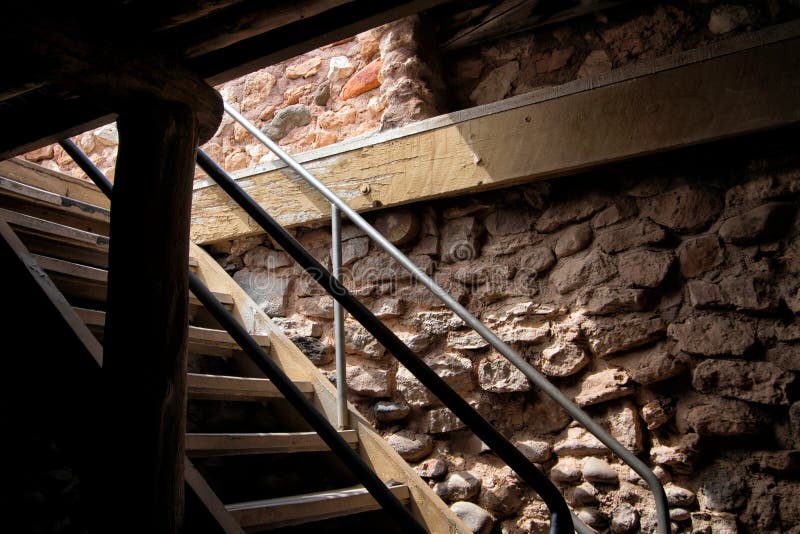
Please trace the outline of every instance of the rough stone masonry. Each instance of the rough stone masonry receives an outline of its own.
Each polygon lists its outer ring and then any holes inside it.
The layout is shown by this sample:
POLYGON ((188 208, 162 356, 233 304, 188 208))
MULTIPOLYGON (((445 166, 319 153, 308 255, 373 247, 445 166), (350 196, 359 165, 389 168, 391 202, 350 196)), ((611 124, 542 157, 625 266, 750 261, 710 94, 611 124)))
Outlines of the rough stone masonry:
MULTIPOLYGON (((527 186, 383 211, 371 216, 376 227, 611 432, 623 445, 649 463, 666 486, 677 532, 800 532, 800 414, 796 376, 800 369, 800 277, 800 158, 780 148, 764 157, 762 148, 745 149, 739 144, 739 156, 720 161, 732 148, 703 149, 704 165, 669 163, 667 158, 654 158, 607 172, 535 183, 527 186)), ((641 479, 537 390, 515 369, 355 228, 344 227, 345 283, 443 378, 507 436, 557 483, 581 518, 595 528, 620 533, 654 530, 653 503, 641 479)), ((355 322, 346 322, 347 386, 360 408, 447 503, 470 501, 488 513, 502 532, 546 532, 547 515, 542 503, 444 407, 355 322)), ((332 379, 332 302, 263 238, 249 238, 219 260, 332 379)), ((297 237, 323 262, 329 264, 330 235, 328 229, 296 229, 297 237)), ((769 146, 774 138, 750 144, 769 146)))

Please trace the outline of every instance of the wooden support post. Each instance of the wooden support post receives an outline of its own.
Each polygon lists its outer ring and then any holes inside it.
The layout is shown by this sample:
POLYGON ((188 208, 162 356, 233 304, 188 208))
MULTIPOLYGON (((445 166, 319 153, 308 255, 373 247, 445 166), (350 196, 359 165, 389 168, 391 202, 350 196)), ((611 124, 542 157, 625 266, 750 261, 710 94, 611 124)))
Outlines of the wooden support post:
POLYGON ((198 120, 190 106, 153 99, 120 112, 118 123, 120 142, 112 200, 111 235, 109 254, 108 307, 105 334, 104 375, 108 431, 104 454, 108 454, 104 469, 104 531, 170 534, 182 531, 184 496, 184 457, 186 390, 189 220, 195 155, 198 142, 198 120))

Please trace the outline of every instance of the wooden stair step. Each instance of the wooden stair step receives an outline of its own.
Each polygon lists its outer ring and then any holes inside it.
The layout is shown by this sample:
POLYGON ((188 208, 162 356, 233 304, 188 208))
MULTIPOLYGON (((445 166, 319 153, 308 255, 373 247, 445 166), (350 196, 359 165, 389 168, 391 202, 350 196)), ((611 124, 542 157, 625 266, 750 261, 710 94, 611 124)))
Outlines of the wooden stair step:
POLYGON ((108 237, 63 225, 50 221, 11 211, 0 208, 0 219, 5 219, 10 225, 20 239, 31 253, 44 255, 91 266, 102 268, 108 268, 108 237))
MULTIPOLYGON (((265 379, 189 373, 187 377, 189 397, 193 399, 209 400, 257 401, 267 398, 282 398, 282 395, 276 386, 269 380, 265 379)), ((309 382, 294 382, 295 386, 309 398, 313 397, 314 392, 313 385, 309 382)))
MULTIPOLYGON (((293 432, 289 433, 186 433, 186 451, 188 456, 223 456, 253 454, 268 454, 329 451, 329 448, 316 432, 293 432)), ((354 449, 358 443, 358 438, 356 430, 343 430, 338 432, 354 449)))
POLYGON ((83 230, 100 234, 108 235, 110 219, 110 213, 108 209, 35 187, 0 176, 0 207, 10 210, 16 211, 83 230))
MULTIPOLYGON (((376 510, 382 508, 362 485, 353 487, 264 500, 230 504, 225 507, 244 528, 250 530, 262 530, 286 527, 319 521, 376 510)), ((393 485, 390 490, 402 502, 406 504, 410 501, 410 492, 406 485, 393 485)))
MULTIPOLYGON (((107 270, 38 254, 31 254, 40 266, 52 276, 57 284, 67 295, 101 302, 105 301, 106 287, 108 276, 107 270)), ((216 298, 229 310, 233 309, 234 301, 232 296, 227 293, 213 292, 216 298)), ((197 307, 201 306, 200 301, 190 292, 189 305, 197 307)), ((198 263, 194 261, 195 269, 198 263)))
MULTIPOLYGON (((188 333, 189 341, 189 351, 202 354, 228 356, 232 350, 241 350, 233 338, 225 330, 203 328, 190 325, 188 333), (223 353, 217 353, 213 349, 223 350, 223 353)), ((101 330, 105 325, 105 312, 78 307, 75 307, 76 312, 86 325, 95 331, 101 330)), ((262 348, 268 349, 270 345, 269 335, 251 335, 262 348)))

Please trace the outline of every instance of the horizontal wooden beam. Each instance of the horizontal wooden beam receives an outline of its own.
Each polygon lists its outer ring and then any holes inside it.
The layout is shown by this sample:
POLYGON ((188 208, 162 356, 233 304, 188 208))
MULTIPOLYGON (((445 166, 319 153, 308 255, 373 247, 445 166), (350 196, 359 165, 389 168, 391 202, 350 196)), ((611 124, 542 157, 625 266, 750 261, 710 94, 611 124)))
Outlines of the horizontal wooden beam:
MULTIPOLYGON (((307 168, 356 209, 364 211, 445 196, 460 195, 586 170, 613 162, 800 122, 800 25, 792 24, 707 49, 697 50, 616 71, 602 79, 578 80, 560 87, 424 121, 396 131, 369 135, 298 156, 307 168)), ((238 183, 285 226, 308 224, 329 218, 329 204, 283 164, 275 163, 239 175, 238 183)), ((199 243, 209 243, 259 233, 257 226, 212 182, 195 184, 192 218, 192 239, 199 243)))

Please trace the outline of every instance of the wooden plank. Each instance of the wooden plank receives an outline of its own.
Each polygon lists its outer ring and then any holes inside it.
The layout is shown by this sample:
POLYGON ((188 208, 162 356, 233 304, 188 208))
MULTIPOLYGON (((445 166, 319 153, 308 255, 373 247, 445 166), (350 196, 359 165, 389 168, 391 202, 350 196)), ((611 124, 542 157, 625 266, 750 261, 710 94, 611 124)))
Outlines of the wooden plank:
POLYGON ((59 290, 42 269, 32 255, 28 253, 25 247, 8 224, 0 219, 0 237, 8 246, 25 266, 33 279, 64 319, 67 324, 97 363, 102 367, 103 359, 103 348, 59 290))
MULTIPOLYGON (((27 204, 44 208, 52 211, 56 216, 47 218, 74 227, 107 235, 110 219, 110 210, 35 187, 0 176, 0 198, 7 198, 18 201, 13 203, 10 210, 14 210, 21 204, 27 204), (60 219, 59 214, 69 216, 66 220, 60 219)), ((4 201, 1 206, 10 207, 4 201)))
POLYGON ((230 512, 226 510, 222 502, 208 484, 204 478, 188 458, 184 458, 184 479, 189 486, 211 514, 226 534, 244 534, 244 531, 230 512))
MULTIPOLYGON (((104 301, 108 276, 107 270, 71 262, 56 258, 35 254, 34 257, 44 270, 57 275, 62 278, 66 277, 85 282, 91 287, 85 296, 93 300, 104 301), (97 293, 97 288, 102 289, 102 294, 97 293)), ((214 296, 229 310, 233 308, 234 304, 233 298, 230 294, 214 292, 214 296)), ((218 342, 218 330, 208 330, 208 343, 218 342)), ((189 299, 189 304, 194 307, 201 307, 200 301, 190 292, 189 299)))
MULTIPOLYGON (((189 373, 187 379, 189 397, 193 399, 206 400, 221 400, 258 401, 267 398, 282 398, 282 395, 278 389, 270 380, 254 378, 189 373)), ((314 390, 310 382, 303 381, 294 383, 308 398, 312 397, 314 390)))
MULTIPOLYGON (((369 136, 301 156, 299 160, 337 194, 361 211, 446 196, 467 194, 582 171, 626 159, 788 125, 800 122, 800 39, 796 38, 800 26, 796 23, 759 36, 750 36, 724 46, 661 59, 603 79, 579 80, 561 88, 528 95, 520 99, 432 119, 394 133, 369 136), (757 45, 772 38, 779 41, 768 45, 757 45), (710 54, 722 55, 708 60, 710 54)), ((288 226, 318 222, 329 217, 329 203, 281 164, 272 164, 238 177, 238 183, 281 223, 288 226)), ((262 232, 215 184, 195 184, 191 238, 198 243, 209 243, 262 232)))
MULTIPOLYGON (((233 504, 225 507, 245 528, 254 529, 259 527, 272 529, 313 522, 380 509, 381 508, 363 486, 272 499, 233 504)), ((409 492, 406 485, 391 486, 392 493, 402 502, 409 502, 409 492)))
POLYGON ((0 175, 18 182, 92 205, 108 209, 110 205, 110 201, 92 182, 85 178, 77 178, 67 174, 58 172, 19 158, 16 158, 0 162, 0 175))
MULTIPOLYGON (((291 453, 329 451, 328 445, 314 432, 295 432, 291 433, 228 433, 224 434, 196 433, 186 433, 186 450, 189 457, 204 456, 218 456, 291 453)), ((358 436, 355 430, 343 430, 338 433, 350 445, 354 448, 358 446, 358 436)))
MULTIPOLYGON (((238 344, 235 341, 226 331, 203 328, 189 325, 189 338, 190 350, 202 354, 208 354, 208 350, 212 348, 228 350, 239 350, 238 344)), ((76 312, 81 319, 87 326, 96 330, 101 329, 105 326, 106 315, 104 311, 87 309, 88 308, 75 307, 76 312)), ((265 349, 270 347, 270 336, 254 334, 253 337, 258 344, 265 349)), ((222 355, 229 356, 229 352, 222 355)))
MULTIPOLYGON (((236 302, 234 313, 250 333, 269 334, 271 345, 271 356, 293 381, 310 381, 314 389, 314 405, 331 421, 337 421, 336 388, 322 373, 288 338, 279 327, 268 318, 258 306, 206 251, 192 243, 190 248, 191 254, 199 259, 198 276, 213 290, 229 292, 236 302)), ((359 435, 359 454, 383 480, 393 479, 409 487, 411 496, 409 504, 414 516, 419 519, 429 532, 442 532, 464 534, 472 532, 449 508, 381 436, 376 433, 369 421, 363 418, 353 405, 348 404, 350 428, 355 428, 359 435)), ((260 370, 243 359, 239 364, 255 377, 262 377, 260 370)))

